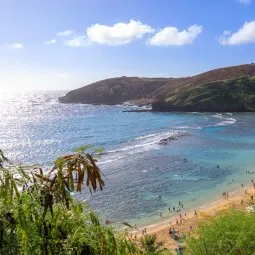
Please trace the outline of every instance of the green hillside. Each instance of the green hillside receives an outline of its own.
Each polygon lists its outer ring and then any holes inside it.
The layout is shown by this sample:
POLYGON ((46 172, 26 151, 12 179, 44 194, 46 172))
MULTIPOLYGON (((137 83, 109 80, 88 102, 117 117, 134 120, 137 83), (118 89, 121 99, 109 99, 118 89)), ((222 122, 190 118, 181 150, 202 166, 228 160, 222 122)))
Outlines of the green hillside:
POLYGON ((218 81, 192 86, 187 86, 178 91, 178 94, 174 91, 165 99, 158 100, 157 102, 153 103, 153 110, 158 111, 205 111, 209 112, 214 111, 228 112, 228 111, 232 112, 255 111, 255 76, 251 77, 242 77, 234 79, 224 80, 218 81))

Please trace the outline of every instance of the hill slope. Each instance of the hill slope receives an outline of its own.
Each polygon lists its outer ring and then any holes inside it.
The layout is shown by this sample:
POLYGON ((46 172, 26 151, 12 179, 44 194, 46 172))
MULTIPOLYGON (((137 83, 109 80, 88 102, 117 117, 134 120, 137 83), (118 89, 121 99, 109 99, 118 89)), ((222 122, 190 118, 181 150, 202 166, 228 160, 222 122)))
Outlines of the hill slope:
POLYGON ((153 111, 189 111, 212 112, 246 112, 255 111, 255 76, 251 77, 244 76, 239 78, 231 79, 223 81, 217 81, 199 85, 192 86, 185 88, 179 90, 178 93, 172 92, 171 96, 163 100, 159 100, 153 103, 153 111))
POLYGON ((64 97, 60 98, 60 102, 65 103, 75 103, 98 104, 107 104, 112 105, 117 104, 121 104, 126 101, 139 99, 145 97, 146 97, 162 86, 169 79, 163 78, 149 78, 127 77, 121 77, 117 78, 114 78, 103 80, 75 90, 68 92, 64 97))
POLYGON ((253 96, 255 95, 254 86, 254 79, 250 77, 255 76, 255 64, 242 65, 217 69, 200 74, 195 76, 182 78, 149 78, 127 77, 122 77, 103 80, 92 84, 69 92, 58 100, 63 103, 76 103, 99 104, 121 104, 128 101, 135 103, 153 103, 153 109, 159 111, 174 111, 178 110, 183 111, 254 111, 254 103, 253 96))

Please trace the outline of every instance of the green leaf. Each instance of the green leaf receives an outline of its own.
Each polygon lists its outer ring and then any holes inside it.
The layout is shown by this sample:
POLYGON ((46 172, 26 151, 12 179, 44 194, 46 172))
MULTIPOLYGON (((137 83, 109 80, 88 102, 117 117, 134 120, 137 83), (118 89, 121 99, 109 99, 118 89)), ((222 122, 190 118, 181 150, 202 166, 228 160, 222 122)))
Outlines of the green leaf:
POLYGON ((83 145, 85 146, 81 146, 75 149, 74 151, 78 153, 83 153, 87 150, 95 147, 91 145, 83 145))

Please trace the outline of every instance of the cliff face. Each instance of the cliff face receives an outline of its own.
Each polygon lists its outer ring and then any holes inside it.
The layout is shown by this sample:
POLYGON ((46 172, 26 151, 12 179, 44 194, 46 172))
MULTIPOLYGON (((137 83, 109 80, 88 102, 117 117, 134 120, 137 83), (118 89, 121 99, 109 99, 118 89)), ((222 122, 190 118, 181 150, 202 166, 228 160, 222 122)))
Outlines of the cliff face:
POLYGON ((138 102, 149 103, 153 102, 153 110, 158 111, 255 111, 254 101, 255 91, 254 85, 255 69, 255 64, 242 65, 217 69, 191 77, 179 78, 152 78, 122 77, 103 80, 92 84, 69 92, 58 100, 63 103, 76 103, 99 104, 121 104, 125 102, 140 103, 138 102))

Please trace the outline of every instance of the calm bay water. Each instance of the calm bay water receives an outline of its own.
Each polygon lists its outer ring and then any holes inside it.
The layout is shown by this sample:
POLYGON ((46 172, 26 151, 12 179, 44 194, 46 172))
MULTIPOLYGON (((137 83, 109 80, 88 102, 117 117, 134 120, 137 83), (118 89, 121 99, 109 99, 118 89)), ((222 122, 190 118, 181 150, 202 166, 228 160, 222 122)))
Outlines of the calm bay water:
POLYGON ((114 222, 119 222, 125 220, 140 225, 152 223, 163 219, 159 217, 160 211, 165 218, 169 217, 168 207, 175 205, 180 201, 184 203, 185 209, 197 207, 220 196, 221 192, 231 190, 250 180, 253 175, 245 175, 246 170, 255 170, 255 113, 249 113, 149 113, 122 112, 128 107, 120 106, 101 106, 65 104, 59 104, 57 99, 63 92, 33 92, 28 93, 0 93, 0 147, 13 162, 36 163, 47 166, 58 156, 69 152, 78 146, 89 144, 105 148, 105 152, 99 157, 99 165, 106 177, 106 187, 103 192, 99 191, 92 195, 85 191, 77 195, 78 199, 86 201, 105 219, 110 219, 114 222), (160 140, 169 137, 175 138, 166 145, 158 144, 160 140))

